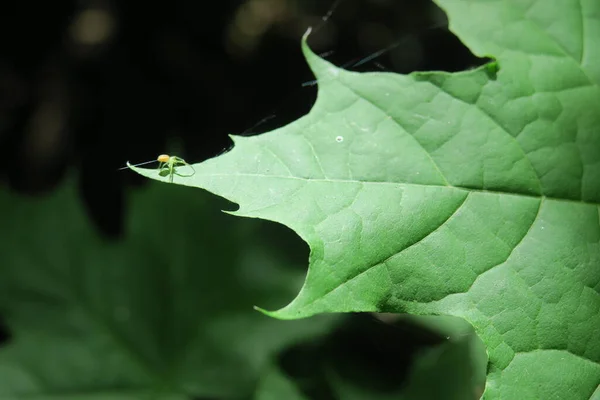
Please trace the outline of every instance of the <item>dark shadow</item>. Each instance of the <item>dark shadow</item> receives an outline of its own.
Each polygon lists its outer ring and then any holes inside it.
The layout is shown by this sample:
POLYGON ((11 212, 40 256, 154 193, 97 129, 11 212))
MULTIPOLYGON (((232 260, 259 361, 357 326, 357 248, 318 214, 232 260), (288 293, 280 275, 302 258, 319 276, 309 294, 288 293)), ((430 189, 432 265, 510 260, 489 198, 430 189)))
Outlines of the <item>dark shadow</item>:
MULTIPOLYGON (((245 2, 236 0, 216 2, 209 12, 200 3, 189 0, 178 0, 156 7, 143 2, 111 2, 106 11, 114 24, 110 35, 99 45, 82 45, 73 34, 74 25, 85 11, 70 1, 53 2, 53 7, 38 5, 33 17, 28 6, 21 5, 2 13, 5 48, 3 63, 0 67, 0 88, 8 85, 1 105, 0 144, 7 158, 4 178, 21 191, 37 194, 52 189, 73 165, 81 166, 82 193, 93 221, 106 236, 119 237, 123 215, 122 186, 138 185, 147 180, 130 171, 116 171, 128 161, 139 162, 149 160, 169 150, 169 140, 180 138, 181 156, 192 164, 213 157, 232 147, 228 134, 254 135, 283 126, 307 114, 315 100, 316 86, 301 86, 313 78, 300 50, 300 37, 309 24, 319 25, 319 17, 327 14, 334 1, 299 3, 299 8, 285 15, 282 23, 262 24, 265 28, 249 47, 243 49, 244 40, 231 47, 232 27, 245 2), (42 127, 58 123, 56 133, 41 131, 39 139, 30 132, 38 119, 42 127), (44 124, 44 106, 63 111, 44 124), (23 32, 22 26, 36 27, 23 32)), ((310 36, 310 45, 316 53, 328 53, 327 60, 352 70, 408 72, 428 69, 450 71, 461 70, 481 64, 444 26, 445 21, 432 1, 395 1, 341 0, 325 24, 310 36), (387 50, 366 62, 365 57, 387 50)))
POLYGON ((3 318, 0 315, 0 346, 5 345, 11 340, 12 336, 3 318))
POLYGON ((392 393, 401 389, 404 384, 415 355, 422 349, 445 342, 445 338, 424 328, 401 321, 390 323, 384 322, 370 314, 352 314, 337 330, 324 339, 317 342, 305 343, 287 350, 280 357, 280 367, 309 399, 332 400, 336 399, 335 391, 330 380, 331 371, 335 371, 336 376, 343 381, 351 382, 355 386, 362 387, 370 393, 392 393))

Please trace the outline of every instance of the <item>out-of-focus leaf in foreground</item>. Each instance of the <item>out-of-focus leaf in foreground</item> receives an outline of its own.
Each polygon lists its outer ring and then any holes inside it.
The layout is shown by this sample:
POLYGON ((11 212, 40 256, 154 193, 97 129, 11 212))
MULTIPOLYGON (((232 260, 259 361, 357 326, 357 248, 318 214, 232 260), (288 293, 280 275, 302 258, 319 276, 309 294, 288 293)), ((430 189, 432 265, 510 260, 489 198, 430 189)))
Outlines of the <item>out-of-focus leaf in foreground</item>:
POLYGON ((0 234, 0 311, 7 321, 14 339, 0 349, 0 399, 45 398, 76 399, 186 399, 190 396, 217 396, 236 397, 252 393, 255 382, 276 352, 291 343, 310 338, 326 330, 331 323, 331 317, 289 323, 272 319, 253 311, 252 304, 281 304, 299 289, 303 276, 289 267, 289 260, 260 234, 256 222, 237 219, 215 211, 223 203, 212 196, 180 187, 155 184, 132 195, 124 240, 112 243, 102 241, 90 224, 71 184, 67 184, 48 198, 35 200, 1 191, 0 205, 5 212, 2 221, 4 228, 0 234))
MULTIPOLYGON (((197 174, 175 182, 204 188, 241 205, 236 215, 274 220, 292 228, 311 246, 310 266, 304 287, 288 306, 270 315, 290 320, 324 312, 379 311, 458 315, 471 323, 487 346, 490 362, 485 398, 493 399, 589 399, 600 383, 600 218, 600 4, 597 0, 531 1, 478 0, 437 0, 449 15, 451 29, 479 56, 493 56, 498 63, 462 73, 416 73, 406 76, 389 73, 360 74, 344 71, 319 58, 303 43, 304 53, 319 82, 318 100, 308 115, 283 128, 252 138, 236 137, 233 151, 195 166, 197 174)), ((156 172, 137 169, 140 173, 156 179, 156 172)))
POLYGON ((392 318, 380 315, 377 319, 371 316, 353 316, 326 336, 293 347, 280 354, 278 367, 274 366, 261 380, 254 400, 281 399, 304 399, 330 398, 349 400, 425 400, 434 399, 457 400, 475 400, 479 398, 485 383, 485 365, 487 359, 483 345, 470 324, 459 318, 449 317, 430 317, 392 318), (441 331, 451 336, 440 336, 441 331))

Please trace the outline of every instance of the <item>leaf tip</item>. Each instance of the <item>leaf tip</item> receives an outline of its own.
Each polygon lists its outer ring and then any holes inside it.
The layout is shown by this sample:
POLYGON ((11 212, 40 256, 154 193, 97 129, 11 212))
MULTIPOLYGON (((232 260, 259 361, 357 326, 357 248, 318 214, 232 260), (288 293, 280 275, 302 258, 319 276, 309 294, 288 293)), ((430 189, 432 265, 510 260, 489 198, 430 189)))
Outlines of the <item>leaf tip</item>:
POLYGON ((158 181, 165 182, 167 178, 161 176, 159 172, 155 169, 140 168, 127 162, 127 167, 128 165, 129 169, 135 172, 144 177, 158 181))
POLYGON ((265 315, 274 318, 276 318, 274 314, 276 313, 269 311, 257 306, 253 306, 253 309, 259 312, 260 312, 265 315))
POLYGON ((263 314, 269 317, 280 320, 294 320, 302 317, 300 316, 293 316, 281 311, 284 310, 269 311, 257 306, 253 306, 254 310, 258 311, 263 314))
POLYGON ((129 161, 126 161, 126 166, 124 167, 118 168, 117 171, 119 171, 127 169, 133 169, 131 168, 132 166, 129 161))
POLYGON ((486 72, 490 78, 491 79, 496 79, 497 75, 500 70, 500 66, 498 61, 496 59, 492 58, 491 57, 491 61, 490 61, 484 65, 486 72))
POLYGON ((303 35, 302 40, 303 44, 305 44, 309 35, 310 35, 312 31, 312 27, 309 26, 305 33, 303 35))
POLYGON ((307 40, 312 31, 312 27, 309 27, 302 37, 301 45, 302 51, 307 62, 310 68, 317 79, 318 80, 329 77, 332 78, 339 74, 340 68, 330 63, 314 53, 308 44, 307 40))
POLYGON ((285 307, 278 310, 273 311, 269 311, 257 306, 253 306, 254 310, 258 311, 265 315, 275 319, 282 320, 295 320, 310 317, 316 314, 311 312, 306 313, 294 311, 289 311, 289 305, 285 307))
POLYGON ((308 43, 308 38, 310 34, 312 31, 312 27, 309 27, 305 33, 303 35, 301 41, 301 48, 303 53, 305 57, 309 63, 310 65, 310 61, 309 58, 312 57, 316 56, 312 51, 309 46, 308 43))
POLYGON ((244 217, 244 215, 239 212, 240 210, 239 204, 237 210, 221 210, 223 213, 237 217, 244 217))

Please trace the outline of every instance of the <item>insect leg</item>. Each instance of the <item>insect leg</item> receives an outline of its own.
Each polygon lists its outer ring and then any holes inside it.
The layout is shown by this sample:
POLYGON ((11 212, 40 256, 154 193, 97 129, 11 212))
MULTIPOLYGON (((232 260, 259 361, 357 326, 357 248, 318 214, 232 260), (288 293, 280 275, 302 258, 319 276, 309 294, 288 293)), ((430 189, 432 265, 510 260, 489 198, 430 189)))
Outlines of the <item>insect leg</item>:
POLYGON ((183 174, 179 172, 176 172, 176 174, 182 177, 190 177, 194 175, 196 173, 195 169, 192 164, 185 163, 184 165, 191 168, 192 170, 192 172, 188 174, 186 173, 183 174))
POLYGON ((174 159, 174 165, 177 166, 177 165, 186 166, 190 167, 192 169, 192 173, 190 174, 184 174, 177 172, 173 172, 176 174, 183 177, 189 177, 194 175, 196 171, 192 164, 187 163, 184 159, 177 157, 173 157, 174 159))
POLYGON ((169 179, 170 183, 173 183, 175 171, 175 160, 174 160, 170 162, 169 163, 169 179))

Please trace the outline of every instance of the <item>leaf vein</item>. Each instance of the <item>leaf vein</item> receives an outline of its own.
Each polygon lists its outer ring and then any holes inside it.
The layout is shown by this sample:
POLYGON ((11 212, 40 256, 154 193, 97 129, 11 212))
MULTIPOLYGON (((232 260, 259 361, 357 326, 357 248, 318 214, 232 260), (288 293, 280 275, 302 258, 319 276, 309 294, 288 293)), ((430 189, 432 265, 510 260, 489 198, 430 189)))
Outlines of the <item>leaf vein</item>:
MULTIPOLYGON (((458 186, 450 186, 435 184, 400 182, 372 181, 364 181, 348 179, 337 179, 333 178, 323 179, 319 179, 295 176, 273 175, 268 175, 257 173, 236 173, 232 174, 220 173, 212 173, 206 174, 196 173, 197 176, 215 177, 220 176, 241 176, 268 179, 290 179, 311 182, 326 182, 337 183, 360 184, 385 185, 398 186, 431 187, 435 187, 447 189, 463 190, 469 192, 476 192, 481 193, 506 195, 530 198, 540 198, 551 199, 557 201, 571 203, 575 203, 583 205, 587 204, 596 206, 600 205, 600 203, 577 199, 577 200, 547 196, 541 196, 514 192, 498 191, 458 186)), ((195 185, 188 185, 196 187, 195 185)))
POLYGON ((410 132, 393 116, 389 114, 381 107, 374 102, 365 97, 362 96, 356 92, 353 88, 348 85, 344 83, 344 86, 354 93, 357 97, 365 101, 374 107, 386 116, 390 118, 400 129, 408 133, 421 148, 427 156, 442 178, 447 186, 452 186, 432 156, 429 152, 417 138, 410 132))
MULTIPOLYGON (((317 298, 307 303, 304 307, 307 307, 322 299, 326 296, 342 287, 348 283, 358 278, 370 270, 379 266, 383 266, 389 274, 389 270, 390 266, 386 264, 390 259, 398 255, 404 251, 419 243, 423 240, 439 230, 441 228, 462 208, 471 193, 468 193, 463 200, 449 216, 437 227, 412 243, 399 250, 393 250, 391 255, 387 255, 382 259, 365 268, 357 274, 351 276, 337 286, 328 290, 317 298)), ((390 276, 390 280, 394 283, 398 283, 392 281, 390 276)))
POLYGON ((537 178, 538 188, 539 192, 543 194, 543 189, 541 180, 538 173, 535 168, 530 159, 525 152, 521 145, 518 141, 517 138, 510 134, 506 127, 498 120, 478 104, 472 104, 462 99, 457 97, 450 93, 440 86, 430 81, 426 81, 430 84, 437 88, 441 91, 454 99, 458 100, 464 104, 471 106, 475 106, 480 112, 488 118, 498 127, 510 138, 513 140, 521 152, 523 158, 528 162, 537 178))

